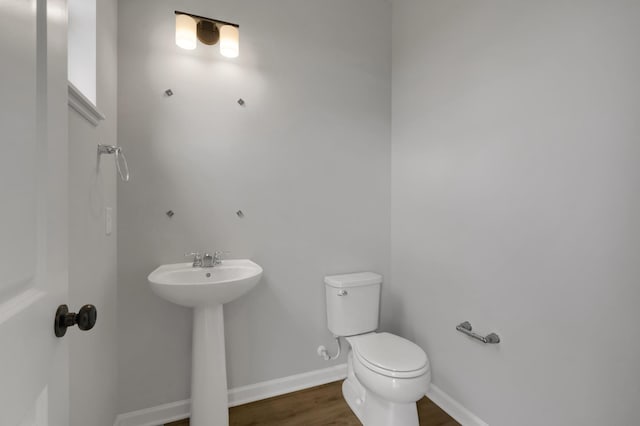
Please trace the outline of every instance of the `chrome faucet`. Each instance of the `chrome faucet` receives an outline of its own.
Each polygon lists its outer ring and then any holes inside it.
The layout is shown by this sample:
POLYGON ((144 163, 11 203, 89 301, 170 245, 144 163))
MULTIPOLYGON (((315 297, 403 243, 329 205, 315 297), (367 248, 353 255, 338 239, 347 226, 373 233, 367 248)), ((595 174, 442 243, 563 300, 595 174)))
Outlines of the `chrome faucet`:
POLYGON ((229 252, 220 251, 216 251, 212 254, 206 253, 203 255, 198 252, 189 253, 185 254, 185 257, 189 257, 193 256, 193 262, 192 266, 195 268, 203 267, 204 268, 209 268, 217 266, 221 264, 223 255, 229 252))
POLYGON ((214 258, 211 254, 207 253, 205 253, 202 260, 202 267, 211 267, 215 266, 215 262, 214 258))
POLYGON ((203 258, 202 259, 202 267, 214 267, 220 265, 222 262, 222 255, 226 252, 219 251, 215 251, 213 255, 209 254, 210 253, 205 253, 203 258))

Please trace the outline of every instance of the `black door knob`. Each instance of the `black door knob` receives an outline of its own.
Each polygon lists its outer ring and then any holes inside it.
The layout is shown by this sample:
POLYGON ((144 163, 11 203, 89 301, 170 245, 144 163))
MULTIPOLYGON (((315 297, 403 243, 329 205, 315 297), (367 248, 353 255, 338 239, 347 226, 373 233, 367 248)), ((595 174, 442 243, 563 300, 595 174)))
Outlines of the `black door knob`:
POLYGON ((77 314, 75 313, 70 313, 67 305, 60 305, 56 312, 54 322, 54 332, 57 337, 63 337, 66 333, 67 328, 77 324, 79 329, 84 330, 89 330, 93 328, 97 319, 97 311, 94 305, 88 304, 81 307, 77 314))

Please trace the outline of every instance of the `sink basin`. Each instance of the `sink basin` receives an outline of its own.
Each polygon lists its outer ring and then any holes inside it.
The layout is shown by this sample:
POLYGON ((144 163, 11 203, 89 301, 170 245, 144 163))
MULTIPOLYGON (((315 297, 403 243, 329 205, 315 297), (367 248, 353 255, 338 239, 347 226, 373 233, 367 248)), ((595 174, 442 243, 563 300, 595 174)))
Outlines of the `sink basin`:
POLYGON ((164 299, 183 306, 194 307, 228 303, 252 289, 259 281, 263 272, 262 268, 250 260, 244 259, 237 259, 233 260, 223 260, 221 265, 210 268, 194 268, 191 263, 182 263, 163 265, 156 269, 147 277, 153 291, 164 299))
POLYGON ((162 265, 149 274, 148 281, 153 291, 164 299, 177 304, 193 308, 193 322, 190 426, 228 426, 228 400, 226 368, 223 305, 241 296, 253 288, 260 280, 264 269, 248 259, 235 260, 223 260, 221 264, 210 268, 194 268, 191 263, 182 263, 162 265))

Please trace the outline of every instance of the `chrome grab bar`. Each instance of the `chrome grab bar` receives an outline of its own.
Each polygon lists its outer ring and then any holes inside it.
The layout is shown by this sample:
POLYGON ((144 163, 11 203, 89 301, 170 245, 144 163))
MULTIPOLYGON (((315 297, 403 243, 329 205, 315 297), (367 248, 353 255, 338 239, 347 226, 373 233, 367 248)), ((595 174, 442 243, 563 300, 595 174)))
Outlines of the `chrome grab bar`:
POLYGON ((500 343, 500 339, 498 335, 492 332, 486 336, 482 336, 472 331, 472 325, 467 321, 466 321, 456 326, 456 330, 465 334, 486 344, 495 344, 500 343))

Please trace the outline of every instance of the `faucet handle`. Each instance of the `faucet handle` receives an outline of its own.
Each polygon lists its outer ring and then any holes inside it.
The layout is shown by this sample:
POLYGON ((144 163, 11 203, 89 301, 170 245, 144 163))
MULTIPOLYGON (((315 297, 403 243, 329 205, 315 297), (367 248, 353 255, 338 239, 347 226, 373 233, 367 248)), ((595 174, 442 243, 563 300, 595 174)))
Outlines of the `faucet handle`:
POLYGON ((231 253, 228 251, 215 251, 213 255, 213 259, 214 265, 217 265, 221 264, 223 255, 226 254, 231 253))
POLYGON ((202 255, 198 252, 195 252, 191 253, 185 254, 185 257, 189 257, 193 256, 193 262, 192 266, 195 268, 198 267, 202 267, 202 255))

